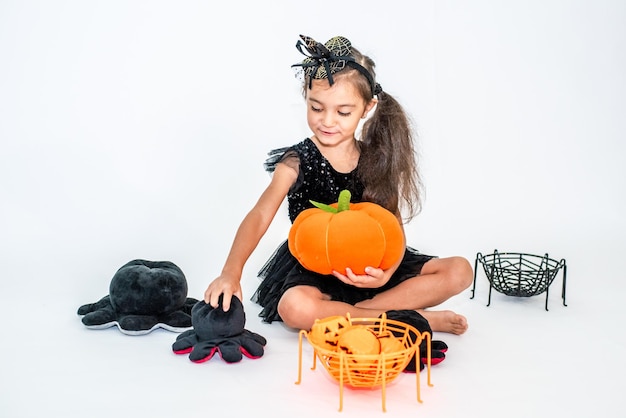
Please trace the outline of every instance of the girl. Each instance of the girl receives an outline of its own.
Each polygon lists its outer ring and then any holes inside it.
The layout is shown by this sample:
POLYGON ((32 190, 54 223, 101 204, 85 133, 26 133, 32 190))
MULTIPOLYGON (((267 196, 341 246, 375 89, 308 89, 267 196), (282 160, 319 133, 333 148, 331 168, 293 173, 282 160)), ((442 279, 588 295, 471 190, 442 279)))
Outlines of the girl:
MULTIPOLYGON (((307 121, 313 135, 294 146, 272 151, 265 165, 273 175, 270 183, 239 227, 221 274, 208 287, 204 296, 205 302, 217 308, 219 296, 223 294, 223 309, 228 311, 232 295, 242 298, 240 281, 244 265, 266 231, 285 197, 288 201, 288 210, 291 221, 303 210, 312 206, 310 200, 325 203, 337 202, 339 191, 346 189, 351 190, 352 202, 367 201, 377 203, 394 213, 403 224, 401 210, 405 210, 409 221, 420 209, 420 179, 417 171, 411 131, 407 117, 398 102, 383 90, 375 80, 374 62, 352 47, 348 39, 337 36, 323 44, 305 36, 295 45, 307 58, 293 67, 299 67, 303 76, 303 91, 307 106, 307 121), (365 119, 371 112, 371 117, 363 124, 361 138, 357 140, 355 133, 361 119, 365 119)), ((440 258, 421 254, 408 246, 403 258, 386 271, 368 266, 364 275, 357 275, 348 269, 344 274, 335 271, 332 276, 325 276, 304 269, 291 254, 285 241, 276 251, 259 273, 262 281, 253 299, 264 308, 260 314, 266 322, 281 320, 289 327, 309 330, 315 319, 349 313, 353 317, 376 317, 389 310, 410 309, 419 311, 429 322, 433 331, 461 334, 467 330, 467 318, 451 311, 426 311, 469 287, 473 279, 472 268, 468 261, 462 257, 440 258)))

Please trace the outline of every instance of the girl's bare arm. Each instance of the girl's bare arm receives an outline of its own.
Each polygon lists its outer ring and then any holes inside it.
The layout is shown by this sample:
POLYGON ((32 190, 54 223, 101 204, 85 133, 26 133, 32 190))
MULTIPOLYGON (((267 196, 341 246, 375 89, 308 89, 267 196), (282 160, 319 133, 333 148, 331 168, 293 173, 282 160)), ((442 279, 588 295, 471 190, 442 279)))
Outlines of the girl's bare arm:
POLYGON ((220 295, 224 295, 222 305, 225 312, 229 309, 232 296, 236 295, 241 301, 242 295, 240 282, 243 269, 245 264, 267 230, 287 194, 290 187, 295 183, 297 176, 296 171, 284 164, 278 163, 274 172, 271 182, 261 195, 257 202, 244 218, 238 229, 220 276, 213 280, 206 289, 204 296, 204 301, 212 306, 217 308, 220 295))

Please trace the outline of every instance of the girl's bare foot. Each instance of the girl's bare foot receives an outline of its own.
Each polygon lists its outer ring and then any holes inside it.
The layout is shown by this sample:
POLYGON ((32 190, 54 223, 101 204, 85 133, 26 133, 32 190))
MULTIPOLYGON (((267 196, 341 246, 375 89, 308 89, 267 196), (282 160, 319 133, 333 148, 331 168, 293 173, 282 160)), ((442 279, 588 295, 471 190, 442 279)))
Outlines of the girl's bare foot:
POLYGON ((444 332, 459 335, 463 334, 468 328, 467 320, 464 316, 448 310, 439 311, 419 310, 417 311, 424 316, 428 321, 434 333, 435 332, 444 332))

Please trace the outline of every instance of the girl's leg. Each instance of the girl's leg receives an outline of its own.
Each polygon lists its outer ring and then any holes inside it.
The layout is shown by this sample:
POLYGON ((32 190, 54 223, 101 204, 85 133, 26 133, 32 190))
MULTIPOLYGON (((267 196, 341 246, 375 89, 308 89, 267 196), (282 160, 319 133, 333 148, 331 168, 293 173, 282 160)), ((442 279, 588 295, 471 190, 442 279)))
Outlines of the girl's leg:
POLYGON ((383 313, 386 309, 370 309, 357 307, 343 302, 330 300, 330 296, 323 294, 317 287, 301 285, 290 288, 284 293, 279 302, 278 307, 278 312, 286 326, 298 329, 309 330, 316 319, 339 315, 344 316, 348 313, 353 317, 377 317, 383 313))
POLYGON ((433 259, 424 264, 420 275, 404 281, 397 286, 377 295, 371 299, 360 302, 355 306, 362 308, 387 311, 393 309, 409 309, 418 310, 423 316, 427 318, 433 331, 446 332, 461 334, 467 330, 467 321, 465 317, 450 311, 430 311, 425 309, 438 305, 451 297, 460 293, 471 285, 473 278, 473 272, 470 263, 462 257, 451 257, 449 258, 433 259))
POLYGON ((315 319, 349 313, 353 317, 377 317, 385 311, 399 309, 410 309, 417 310, 428 320, 433 331, 461 334, 467 329, 467 321, 463 316, 450 311, 429 311, 424 309, 439 304, 469 287, 473 279, 471 264, 461 257, 433 259, 424 264, 420 275, 405 281, 371 299, 360 302, 354 306, 343 302, 333 301, 313 286, 296 286, 286 291, 279 302, 278 309, 280 315, 286 325, 298 329, 310 329, 315 319))

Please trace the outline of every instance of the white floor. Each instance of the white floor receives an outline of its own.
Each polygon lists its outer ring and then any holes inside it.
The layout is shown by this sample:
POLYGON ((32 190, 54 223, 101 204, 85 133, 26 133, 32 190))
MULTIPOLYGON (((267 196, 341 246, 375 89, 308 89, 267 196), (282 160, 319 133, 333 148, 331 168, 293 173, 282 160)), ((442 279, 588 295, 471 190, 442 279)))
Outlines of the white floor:
MULTIPOLYGON (((69 270, 62 263, 43 268, 34 261, 11 264, 3 271, 4 290, 0 296, 0 308, 4 319, 3 342, 0 351, 0 415, 4 417, 32 417, 41 415, 70 417, 147 416, 161 417, 250 416, 317 416, 338 414, 340 388, 321 367, 311 371, 311 347, 304 341, 302 383, 296 386, 298 359, 298 334, 278 323, 264 325, 257 316, 259 306, 246 302, 247 328, 268 338, 264 357, 254 360, 244 358, 240 363, 228 365, 216 357, 204 364, 194 364, 184 355, 174 355, 170 349, 176 334, 161 329, 144 336, 125 336, 115 328, 104 330, 86 330, 75 311, 79 305, 97 300, 107 292, 109 277, 90 278, 91 290, 81 293, 78 273, 90 268, 79 260, 69 270)), ((626 339, 622 324, 626 311, 620 294, 626 287, 617 279, 616 267, 586 259, 581 254, 569 260, 567 307, 562 306, 560 297, 561 275, 552 284, 548 311, 544 310, 544 295, 522 300, 493 293, 491 306, 486 307, 488 283, 481 270, 474 300, 469 290, 444 305, 465 314, 472 328, 463 336, 434 334, 450 346, 446 361, 432 368, 432 387, 426 386, 425 374, 421 375, 423 404, 416 401, 416 383, 413 375, 403 374, 387 388, 387 415, 449 417, 472 416, 498 417, 597 416, 620 416, 622 389, 618 379, 626 370, 626 339), (601 288, 582 284, 593 269, 606 285, 601 288)), ((382 415, 381 390, 345 390, 342 417, 382 415)), ((250 295, 256 280, 250 278, 243 289, 250 295)))

